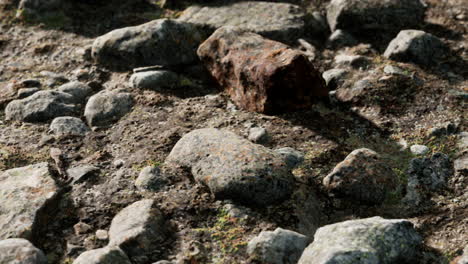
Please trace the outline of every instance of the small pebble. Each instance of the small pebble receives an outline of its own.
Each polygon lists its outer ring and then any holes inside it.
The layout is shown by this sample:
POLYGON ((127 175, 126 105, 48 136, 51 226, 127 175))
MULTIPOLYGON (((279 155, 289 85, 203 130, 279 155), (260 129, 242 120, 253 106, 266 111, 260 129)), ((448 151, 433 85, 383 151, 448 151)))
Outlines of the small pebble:
POLYGON ((108 240, 108 231, 100 229, 98 230, 97 230, 95 235, 98 240, 108 240))
POLYGON ((410 151, 415 155, 422 155, 426 154, 429 150, 430 149, 426 146, 422 145, 413 145, 410 147, 410 151))

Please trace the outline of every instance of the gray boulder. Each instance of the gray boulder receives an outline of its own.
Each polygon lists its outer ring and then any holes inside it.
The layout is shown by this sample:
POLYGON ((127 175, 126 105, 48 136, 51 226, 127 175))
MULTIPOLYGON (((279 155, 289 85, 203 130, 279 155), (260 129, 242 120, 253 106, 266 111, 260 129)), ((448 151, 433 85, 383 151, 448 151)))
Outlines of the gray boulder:
POLYGON ((274 150, 283 157, 286 163, 290 168, 294 168, 300 164, 304 161, 304 154, 290 147, 283 147, 285 148, 281 148, 274 150))
POLYGON ((12 239, 0 240, 0 263, 5 264, 47 264, 47 259, 42 251, 36 247, 26 239, 14 238, 10 238, 12 239))
POLYGON ((397 37, 390 42, 384 53, 384 57, 398 61, 409 62, 413 62, 417 64, 428 65, 435 63, 443 57, 447 50, 444 43, 436 37, 423 31, 417 30, 402 30, 397 36, 397 37))
POLYGON ((266 129, 262 127, 252 127, 251 129, 250 127, 248 138, 249 140, 255 143, 262 144, 267 142, 269 138, 269 136, 266 129))
POLYGON ((192 174, 197 181, 207 185, 217 199, 229 199, 239 202, 262 206, 282 201, 288 197, 292 190, 292 175, 289 167, 282 156, 276 152, 260 145, 255 144, 230 132, 211 128, 195 130, 187 134, 178 141, 167 158, 166 163, 191 169, 192 174))
POLYGON ((83 252, 72 264, 131 264, 131 263, 126 254, 118 247, 106 247, 83 252))
POLYGON ((212 32, 223 26, 235 26, 242 30, 256 33, 268 38, 285 42, 291 42, 295 41, 304 33, 306 26, 305 20, 306 15, 302 8, 296 5, 285 3, 277 3, 258 1, 243 1, 220 6, 192 6, 185 10, 178 19, 179 20, 210 28, 212 32))
POLYGON ((384 1, 380 0, 332 0, 327 7, 327 19, 332 32, 338 29, 342 29, 357 35, 361 35, 363 31, 378 30, 397 31, 404 28, 410 28, 415 26, 424 21, 425 8, 420 0, 388 0, 384 1))
POLYGON ((130 86, 137 89, 143 89, 156 90, 172 88, 180 86, 180 80, 179 76, 175 73, 170 71, 162 70, 157 71, 148 71, 135 73, 131 76, 130 81, 130 86))
POLYGON ((247 248, 248 254, 255 259, 261 261, 262 263, 277 264, 296 264, 305 249, 312 240, 301 234, 288 230, 278 228, 274 231, 263 231, 256 237, 249 241, 247 248))
POLYGON ((409 221, 401 219, 389 220, 378 217, 373 217, 364 219, 347 221, 325 226, 318 229, 314 237, 314 242, 307 247, 299 260, 298 264, 349 264, 354 263, 377 264, 412 263, 411 261, 417 256, 418 248, 422 241, 421 237, 417 233, 409 221))
POLYGON ((383 202, 389 192, 396 190, 397 184, 397 177, 392 170, 377 153, 369 149, 363 148, 352 151, 348 156, 333 169, 333 171, 324 178, 323 183, 328 190, 335 194, 354 199, 358 201, 370 204, 379 204, 383 202))
POLYGON ((7 170, 0 174, 0 239, 15 238, 22 238, 31 239, 33 235, 36 231, 48 218, 46 214, 53 204, 58 194, 58 188, 49 171, 48 164, 46 162, 24 167, 7 170))
POLYGON ((84 115, 86 118, 88 125, 92 127, 95 126, 107 126, 117 121, 121 118, 126 114, 130 112, 133 106, 133 98, 131 94, 122 92, 114 91, 104 91, 99 93, 92 96, 88 101, 85 108, 84 115))
POLYGON ((84 102, 86 98, 92 94, 92 88, 85 84, 81 82, 75 81, 71 82, 69 82, 57 88, 59 92, 67 93, 73 96, 74 103, 75 103, 79 104, 84 102))
POLYGON ((127 69, 144 66, 158 65, 171 66, 185 64, 189 64, 197 60, 196 50, 199 44, 204 40, 206 36, 192 25, 184 22, 167 19, 159 19, 137 26, 117 29, 97 38, 93 43, 92 52, 92 57, 98 62, 105 65, 114 67, 127 69))
POLYGON ((112 220, 109 232, 109 246, 118 246, 128 255, 132 262, 137 263, 148 263, 148 254, 157 249, 167 236, 167 232, 164 218, 155 201, 150 199, 146 199, 134 203, 121 210, 112 220))
POLYGON ((141 191, 155 191, 159 189, 166 184, 167 184, 167 180, 163 177, 159 168, 152 166, 148 166, 144 168, 143 168, 135 182, 135 186, 141 191))
POLYGON ((91 131, 90 130, 81 119, 74 117, 56 117, 52 122, 49 129, 56 135, 61 136, 84 136, 87 132, 91 131))
POLYGON ((67 172, 68 176, 72 178, 72 182, 73 184, 77 184, 81 183, 85 181, 92 175, 98 172, 99 168, 95 166, 91 165, 78 165, 67 170, 67 172))

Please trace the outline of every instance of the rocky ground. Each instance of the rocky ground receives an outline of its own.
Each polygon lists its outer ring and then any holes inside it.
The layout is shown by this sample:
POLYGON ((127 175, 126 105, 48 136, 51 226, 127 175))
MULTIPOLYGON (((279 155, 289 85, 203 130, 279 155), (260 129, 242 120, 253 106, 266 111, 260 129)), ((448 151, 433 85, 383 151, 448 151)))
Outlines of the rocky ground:
POLYGON ((468 264, 468 260, 468 177, 468 141, 466 102, 468 95, 468 6, 465 0, 268 1, 148 1, 0 0, 0 263, 141 263, 441 263, 468 264))

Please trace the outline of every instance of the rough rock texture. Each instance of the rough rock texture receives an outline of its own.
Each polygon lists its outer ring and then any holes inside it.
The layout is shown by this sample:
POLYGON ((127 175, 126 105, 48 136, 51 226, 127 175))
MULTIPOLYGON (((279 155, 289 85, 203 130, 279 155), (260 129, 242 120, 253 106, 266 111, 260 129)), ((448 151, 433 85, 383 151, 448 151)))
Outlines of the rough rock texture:
POLYGON ((207 185, 218 199, 231 199, 235 201, 259 205, 266 205, 281 201, 288 197, 292 189, 292 175, 282 156, 275 152, 260 145, 257 145, 230 132, 210 128, 191 131, 178 141, 167 158, 166 163, 173 163, 179 166, 189 168, 197 181, 207 185))
POLYGON ((83 136, 90 130, 81 119, 74 117, 56 117, 52 122, 50 126, 50 130, 56 135, 63 136, 83 136))
POLYGON ((275 150, 275 152, 279 153, 284 159, 286 163, 290 168, 294 168, 295 167, 304 161, 304 154, 290 147, 283 147, 285 148, 280 148, 275 150))
POLYGON ((277 264, 296 264, 305 248, 306 248, 312 240, 301 234, 288 230, 278 228, 274 231, 262 231, 258 236, 254 238, 248 243, 247 252, 254 258, 261 261, 262 263, 277 264))
POLYGON ((301 52, 290 48, 284 44, 266 39, 254 33, 244 31, 234 27, 222 27, 201 44, 198 50, 199 57, 222 87, 224 87, 236 105, 246 110, 269 114, 309 108, 315 96, 328 96, 328 91, 321 75, 301 52))
POLYGON ((37 92, 41 90, 40 89, 36 87, 32 87, 34 88, 23 88, 19 89, 17 93, 18 99, 23 99, 27 97, 32 95, 37 92))
POLYGON ((339 48, 344 47, 357 45, 359 42, 350 34, 340 29, 335 30, 330 36, 327 41, 327 46, 333 48, 339 48))
POLYGON ((60 86, 56 89, 60 92, 68 93, 68 94, 72 95, 73 101, 78 104, 83 103, 87 97, 91 95, 93 92, 91 88, 87 85, 81 82, 73 81, 60 86))
POLYGON ((50 9, 55 9, 61 6, 64 2, 63 0, 21 0, 18 7, 19 9, 23 9, 31 13, 44 12, 50 11, 50 9))
POLYGON ((395 189, 397 185, 397 177, 391 169, 385 163, 377 153, 369 149, 364 148, 353 151, 341 162, 335 167, 331 173, 324 178, 323 183, 327 189, 334 193, 355 199, 359 201, 371 204, 378 204, 383 202, 386 197, 387 193, 395 189))
POLYGON ((99 168, 95 166, 91 165, 81 165, 70 168, 67 171, 68 176, 72 178, 72 183, 75 184, 81 183, 85 181, 92 175, 98 172, 99 168))
POLYGON ((139 89, 144 89, 157 90, 161 89, 178 87, 180 84, 180 80, 179 76, 175 73, 170 71, 162 70, 156 71, 149 71, 134 73, 131 77, 129 82, 131 87, 139 89))
POLYGON ((106 126, 110 125, 122 117, 129 112, 130 112, 133 106, 133 99, 131 94, 122 92, 114 91, 104 91, 92 96, 88 101, 85 108, 84 115, 85 116, 89 126, 106 126))
POLYGON ((159 189, 166 184, 167 184, 167 180, 163 178, 163 176, 160 171, 161 170, 157 167, 152 166, 148 166, 144 168, 143 168, 135 182, 135 186, 141 191, 155 191, 159 189))
POLYGON ((38 163, 38 164, 7 170, 0 174, 0 239, 15 238, 15 237, 31 239, 43 222, 45 215, 43 215, 46 207, 50 206, 57 196, 58 189, 54 181, 49 172, 48 163, 38 163))
POLYGON ((117 29, 97 38, 93 43, 92 52, 93 58, 98 62, 105 65, 128 69, 143 66, 162 65, 171 66, 175 65, 188 64, 196 61, 196 50, 198 46, 205 38, 204 34, 200 32, 192 25, 188 23, 166 19, 159 19, 137 26, 117 29))
POLYGON ((400 219, 390 220, 384 219, 380 217, 373 217, 365 219, 347 221, 325 226, 318 229, 314 237, 314 242, 306 248, 298 263, 299 264, 320 264, 355 263, 378 264, 409 263, 417 256, 418 248, 422 240, 409 221, 400 219))
POLYGON ((331 69, 324 72, 323 72, 322 76, 324 79, 328 88, 331 90, 333 90, 337 89, 340 85, 344 83, 345 79, 344 77, 348 74, 348 71, 343 69, 331 69))
POLYGON ((443 57, 446 52, 445 44, 439 39, 431 34, 418 30, 402 30, 389 44, 384 53, 384 57, 397 61, 412 62, 419 64, 428 65, 435 63, 443 57))
POLYGON ((290 42, 294 41, 304 33, 306 24, 305 19, 306 15, 302 8, 296 5, 285 3, 275 3, 259 1, 241 1, 241 2, 218 6, 205 6, 207 7, 194 6, 190 7, 182 13, 178 20, 209 27, 213 31, 223 26, 233 26, 238 27, 243 30, 256 33, 271 39, 286 42, 290 42))
POLYGON ((109 246, 118 246, 128 255, 132 262, 137 263, 148 263, 148 258, 146 255, 155 249, 157 249, 160 244, 166 237, 167 228, 165 225, 163 215, 157 207, 156 201, 150 199, 146 199, 133 203, 122 210, 113 218, 109 232, 109 246))
POLYGON ((262 144, 267 142, 269 138, 269 137, 268 133, 266 129, 261 127, 254 127, 249 130, 249 132, 248 139, 253 142, 255 143, 262 144))
POLYGON ((425 9, 420 0, 336 0, 332 0, 327 8, 327 19, 332 32, 338 29, 346 30, 357 35, 361 34, 365 31, 372 30, 382 30, 397 31, 401 29, 414 27, 424 20, 425 9))
POLYGON ((101 248, 88 251, 81 254, 72 264, 131 264, 131 263, 126 254, 118 247, 114 247, 108 246, 110 247, 101 248))
POLYGON ((10 239, 0 240, 0 263, 5 264, 47 264, 47 259, 42 251, 37 248, 26 239, 12 238, 10 239))

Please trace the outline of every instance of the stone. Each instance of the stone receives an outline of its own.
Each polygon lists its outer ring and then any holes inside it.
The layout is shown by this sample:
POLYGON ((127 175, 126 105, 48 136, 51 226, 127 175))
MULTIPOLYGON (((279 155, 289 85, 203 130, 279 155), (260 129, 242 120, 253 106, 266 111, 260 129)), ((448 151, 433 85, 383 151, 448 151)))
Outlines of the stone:
POLYGON ((461 256, 460 257, 456 263, 457 264, 468 264, 468 245, 466 245, 463 252, 463 255, 461 256))
POLYGON ((341 162, 334 168, 332 172, 325 177, 323 181, 324 186, 331 192, 340 196, 348 197, 367 204, 381 204, 390 192, 395 191, 398 183, 398 178, 392 170, 382 159, 376 152, 365 148, 361 148, 353 151, 341 162))
POLYGON ((18 99, 22 99, 32 95, 41 90, 38 88, 34 87, 32 88, 22 88, 18 90, 17 95, 18 99))
POLYGON ((288 230, 278 228, 274 231, 263 231, 256 237, 249 241, 247 248, 247 251, 250 256, 262 263, 277 264, 296 264, 305 248, 306 248, 312 240, 301 234, 288 230))
POLYGON ((134 203, 121 210, 112 220, 109 232, 109 246, 118 246, 125 252, 132 262, 137 263, 148 263, 148 254, 159 247, 162 242, 167 238, 167 228, 162 213, 157 207, 157 202, 151 199, 146 199, 134 203))
POLYGON ((252 127, 251 129, 250 127, 248 139, 253 142, 255 143, 262 144, 267 142, 269 138, 269 136, 266 129, 261 127, 252 127))
POLYGON ((369 64, 369 60, 366 56, 356 55, 342 54, 338 54, 334 59, 335 64, 337 65, 346 66, 350 66, 354 68, 358 68, 367 66, 369 64))
POLYGON ((92 175, 98 172, 99 168, 95 166, 91 165, 78 165, 67 170, 67 172, 68 176, 72 178, 72 184, 78 184, 84 182, 92 175))
POLYGON ((310 108, 316 97, 324 97, 328 95, 328 90, 320 72, 316 69, 304 54, 281 43, 266 39, 257 34, 240 30, 234 27, 222 27, 201 44, 197 52, 201 60, 221 86, 226 90, 235 104, 245 110, 268 114, 274 114, 287 111, 293 111, 310 108))
POLYGON ((148 166, 144 168, 143 168, 135 182, 135 186, 141 191, 156 191, 168 183, 168 181, 164 178, 163 177, 159 168, 157 167, 152 166, 148 166))
POLYGON ((89 225, 85 223, 81 222, 78 223, 73 226, 76 235, 84 234, 87 233, 92 230, 92 226, 89 225))
POLYGON ((12 238, 10 239, 0 240, 0 263, 5 264, 47 264, 47 259, 42 251, 36 247, 26 239, 16 238, 12 238))
POLYGON ((148 71, 135 73, 131 76, 130 81, 130 86, 137 89, 144 89, 155 90, 157 91, 163 89, 168 89, 175 88, 180 86, 180 80, 179 76, 175 73, 170 71, 162 70, 156 71, 148 71))
POLYGON ((81 119, 74 117, 56 117, 52 122, 49 128, 55 135, 60 136, 82 136, 86 135, 86 133, 90 131, 90 130, 81 119))
POLYGON ((181 138, 174 147, 166 160, 166 164, 190 169, 195 180, 207 186, 217 199, 227 199, 246 204, 263 206, 283 201, 291 195, 293 177, 289 168, 280 154, 263 146, 255 144, 231 132, 212 128, 205 128, 192 131, 181 138))
POLYGON ((380 217, 374 217, 363 219, 346 221, 324 226, 318 229, 314 237, 314 241, 306 248, 297 264, 308 264, 355 263, 378 264, 409 263, 414 263, 415 259, 418 255, 418 248, 423 240, 413 227, 412 223, 403 219, 384 219, 380 217))
POLYGON ((92 94, 92 88, 87 85, 81 82, 73 81, 75 82, 69 82, 57 88, 59 92, 67 93, 73 96, 73 101, 78 104, 84 102, 86 98, 92 94))
POLYGON ((62 74, 60 74, 48 71, 41 71, 40 74, 43 77, 48 79, 46 85, 52 88, 53 88, 58 85, 61 85, 68 82, 69 81, 67 77, 62 74))
POLYGON ((18 7, 21 10, 26 10, 26 11, 34 14, 39 12, 42 13, 50 12, 51 9, 56 9, 60 7, 64 2, 65 1, 59 0, 21 0, 18 7))
POLYGON ((366 95, 366 91, 369 91, 373 86, 372 80, 365 78, 367 79, 362 79, 357 81, 352 85, 351 89, 345 88, 339 89, 335 91, 337 91, 336 96, 340 101, 344 102, 348 102, 357 101, 361 98, 366 95))
POLYGON ((126 69, 136 68, 136 67, 157 65, 172 66, 188 64, 197 61, 196 50, 199 45, 206 37, 204 33, 200 31, 192 24, 168 19, 158 19, 141 25, 117 29, 97 38, 93 43, 92 52, 92 57, 99 63, 107 66, 126 69))
POLYGON ((339 29, 335 30, 330 36, 327 41, 327 46, 330 48, 334 48, 351 47, 356 45, 360 43, 350 34, 343 30, 339 29))
POLYGON ((410 147, 410 151, 415 155, 422 155, 426 154, 430 150, 427 146, 421 145, 413 145, 410 147))
POLYGON ((84 252, 72 263, 74 264, 132 264, 126 255, 120 248, 108 246, 108 247, 96 249, 84 252))
POLYGON ((285 3, 276 3, 260 1, 242 1, 240 2, 217 6, 191 6, 182 13, 178 20, 209 28, 212 32, 221 27, 226 26, 235 26, 242 30, 256 33, 268 38, 285 42, 293 42, 305 33, 306 23, 306 15, 302 8, 296 5, 285 3))
POLYGON ((28 166, 8 170, 0 173, 0 213, 0 239, 15 238, 21 238, 32 239, 49 219, 47 213, 54 210, 54 203, 57 199, 59 190, 49 171, 48 163, 44 162, 28 166))
POLYGON ((336 89, 343 84, 345 80, 344 79, 349 72, 347 70, 341 69, 335 68, 337 69, 331 69, 324 72, 323 72, 322 76, 325 81, 327 86, 330 90, 334 90, 336 89))
POLYGON ((95 235, 98 240, 108 240, 109 238, 108 232, 105 230, 100 229, 96 231, 95 235))
POLYGON ((453 122, 446 122, 444 123, 433 127, 427 131, 427 135, 430 137, 439 137, 447 135, 455 134, 459 131, 458 124, 457 124, 453 122))
POLYGON ((402 75, 406 76, 405 72, 400 68, 395 66, 390 65, 386 65, 384 68, 384 73, 392 75, 402 75))
POLYGON ((397 61, 408 62, 413 62, 417 64, 429 65, 436 63, 442 59, 447 50, 444 43, 439 39, 431 34, 418 30, 402 30, 389 44, 384 53, 384 57, 397 61))
POLYGON ((290 168, 294 168, 300 164, 304 161, 304 154, 290 147, 283 147, 285 148, 281 148, 274 150, 283 157, 286 163, 290 168))
POLYGON ((378 0, 332 0, 327 7, 327 17, 328 23, 332 32, 338 29, 345 30, 358 36, 368 32, 375 32, 390 31, 388 32, 398 31, 405 28, 411 28, 416 26, 424 20, 425 12, 425 8, 420 0, 388 0, 384 1, 378 0))
POLYGON ((85 108, 84 115, 86 118, 88 125, 92 127, 95 126, 107 126, 112 124, 117 121, 125 115, 130 112, 133 106, 133 96, 129 93, 114 91, 103 91, 92 96, 88 101, 85 108))

